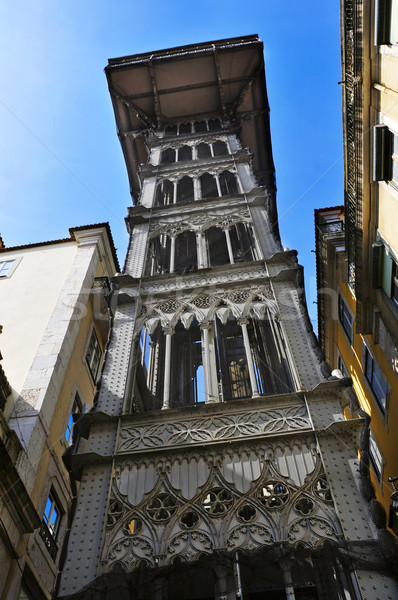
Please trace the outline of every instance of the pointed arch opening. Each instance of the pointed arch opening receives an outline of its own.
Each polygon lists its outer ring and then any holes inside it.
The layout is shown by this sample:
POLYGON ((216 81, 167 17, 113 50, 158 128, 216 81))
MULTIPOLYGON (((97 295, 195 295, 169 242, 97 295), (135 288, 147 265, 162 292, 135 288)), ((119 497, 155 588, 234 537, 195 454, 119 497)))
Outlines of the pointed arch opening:
POLYGON ((173 203, 174 189, 174 184, 169 180, 164 180, 157 185, 154 206, 165 206, 173 203))
POLYGON ((188 203, 194 201, 194 188, 193 181, 190 177, 186 176, 178 181, 177 186, 177 203, 188 203))
POLYGON ((219 119, 215 118, 214 119, 210 119, 208 122, 208 125, 209 131, 215 131, 221 129, 221 123, 219 119))
POLYGON ((203 159, 211 157, 211 150, 210 145, 203 142, 196 146, 197 155, 199 159, 203 159))
POLYGON ((176 153, 175 149, 171 148, 166 148, 168 149, 163 150, 161 155, 161 159, 160 163, 163 164, 168 164, 176 162, 176 153))
POLYGON ((191 146, 185 145, 178 149, 178 162, 188 161, 192 160, 192 150, 191 146))
POLYGON ((206 121, 202 120, 203 121, 198 121, 194 123, 194 130, 196 133, 205 132, 207 131, 207 125, 206 121))
POLYGON ((176 237, 175 246, 175 257, 174 272, 182 274, 189 272, 196 271, 198 267, 196 236, 193 231, 184 231, 176 237))
POLYGON ((227 242, 226 241, 225 233, 220 227, 211 227, 205 231, 205 236, 207 255, 207 262, 209 267, 212 267, 230 264, 227 242))
POLYGON ((180 135, 192 133, 192 125, 189 121, 188 123, 184 123, 180 124, 179 129, 179 133, 180 135))
POLYGON ((238 187, 236 178, 235 174, 229 171, 224 171, 219 175, 219 179, 221 191, 222 196, 229 195, 234 195, 238 193, 238 187))
POLYGON ((240 222, 231 226, 229 230, 234 261, 235 262, 242 262, 258 260, 258 257, 253 232, 251 227, 248 223, 240 222))
POLYGON ((201 195, 202 199, 208 199, 215 198, 219 196, 218 191, 217 184, 214 176, 208 173, 201 174, 200 180, 201 190, 201 195))
POLYGON ((145 276, 154 276, 164 274, 169 272, 170 266, 171 244, 170 236, 163 234, 153 238, 149 243, 145 272, 145 276))
POLYGON ((229 154, 227 145, 224 141, 220 140, 217 140, 217 141, 213 143, 213 150, 214 156, 220 156, 227 155, 229 154))

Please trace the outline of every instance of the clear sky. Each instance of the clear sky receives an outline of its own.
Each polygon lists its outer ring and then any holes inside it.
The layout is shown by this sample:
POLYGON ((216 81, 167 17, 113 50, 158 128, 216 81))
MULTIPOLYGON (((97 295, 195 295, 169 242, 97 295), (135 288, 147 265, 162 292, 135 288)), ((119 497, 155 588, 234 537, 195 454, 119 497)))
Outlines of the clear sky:
POLYGON ((175 0, 145 2, 134 0, 5 0, 0 7, 1 32, 0 39, 0 124, 0 231, 7 247, 67 237, 69 227, 105 221, 110 222, 120 262, 124 262, 127 240, 124 218, 131 202, 126 171, 116 131, 110 98, 103 69, 108 58, 241 35, 258 34, 264 43, 267 83, 271 114, 271 130, 278 191, 277 198, 282 244, 298 250, 300 263, 305 267, 307 296, 311 319, 316 317, 314 238, 313 208, 343 204, 343 162, 340 77, 339 3, 328 0, 198 0, 194 2, 175 0))

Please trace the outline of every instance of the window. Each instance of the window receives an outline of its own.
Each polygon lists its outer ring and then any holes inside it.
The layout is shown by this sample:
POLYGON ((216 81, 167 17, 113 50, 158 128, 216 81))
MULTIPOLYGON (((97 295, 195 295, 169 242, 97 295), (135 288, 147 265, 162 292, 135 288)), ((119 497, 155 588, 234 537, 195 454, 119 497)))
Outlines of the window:
POLYGON ((200 180, 201 190, 201 195, 202 199, 209 199, 218 197, 219 195, 216 181, 214 176, 208 173, 201 174, 200 180))
POLYGON ((369 433, 369 454, 372 466, 375 474, 378 480, 380 481, 382 477, 383 467, 383 457, 378 443, 372 430, 370 428, 369 433))
POLYGON ((229 171, 224 171, 219 175, 219 179, 221 191, 221 196, 237 194, 238 192, 238 188, 236 178, 234 174, 229 171))
POLYGON ((65 439, 69 446, 71 445, 73 440, 73 435, 74 415, 80 413, 82 404, 78 393, 76 391, 75 397, 70 414, 68 420, 65 433, 65 439))
POLYGON ((155 197, 155 206, 163 206, 172 204, 174 199, 174 185, 172 181, 168 180, 164 180, 157 185, 155 197))
POLYGON ((166 127, 165 131, 165 135, 168 136, 172 136, 177 135, 177 125, 170 125, 166 127))
POLYGON ((390 181, 396 186, 398 186, 398 135, 390 131, 388 127, 382 124, 379 124, 373 127, 373 177, 374 181, 390 181))
POLYGON ((194 188, 193 181, 189 176, 185 176, 177 182, 177 203, 188 203, 194 201, 194 188))
POLYGON ((197 155, 199 159, 211 157, 211 150, 210 145, 202 142, 196 146, 197 155))
POLYGON ((365 354, 364 367, 364 372, 366 379, 370 386, 379 406, 384 413, 386 409, 388 386, 387 381, 380 367, 370 352, 366 345, 364 347, 365 354))
POLYGON ((372 246, 372 259, 371 284, 373 288, 382 288, 388 297, 393 301, 394 305, 398 308, 398 264, 381 241, 377 241, 372 246))
POLYGON ((375 45, 388 44, 398 44, 398 0, 379 0, 376 4, 376 16, 375 39, 375 45))
POLYGON ((221 128, 221 123, 219 119, 210 119, 208 123, 208 125, 209 131, 213 131, 217 130, 221 128))
POLYGON ((337 368, 340 370, 344 377, 350 377, 349 372, 339 352, 337 350, 337 368))
POLYGON ((48 497, 43 516, 43 521, 47 527, 52 536, 54 540, 56 539, 59 531, 61 520, 62 515, 62 511, 56 498, 52 488, 48 497))
POLYGON ((85 359, 89 370, 94 381, 96 383, 98 374, 102 353, 101 349, 96 332, 94 327, 93 327, 88 346, 85 359))
POLYGON ((188 134, 192 132, 192 127, 191 123, 184 123, 179 125, 179 133, 180 135, 184 134, 188 134))
POLYGON ((10 276, 13 269, 11 268, 13 267, 15 262, 16 262, 14 258, 13 260, 10 260, 0 261, 0 278, 5 278, 10 276))
POLYGON ((171 148, 166 148, 168 149, 163 150, 161 157, 161 164, 167 164, 174 163, 176 160, 176 152, 175 150, 171 148))
POLYGON ((189 145, 184 145, 178 149, 178 160, 179 162, 192 160, 192 149, 189 145))
POLYGON ((206 132, 207 130, 207 125, 206 121, 201 121, 199 122, 195 122, 194 124, 194 128, 195 132, 199 133, 202 132, 206 132))
POLYGON ((353 341, 353 325, 354 319, 352 314, 342 297, 343 296, 339 296, 339 320, 345 333, 347 336, 351 345, 352 345, 353 341))
POLYGON ((214 156, 217 156, 228 155, 228 150, 227 146, 225 142, 220 140, 217 140, 213 145, 213 150, 214 156))
POLYGON ((42 519, 42 524, 39 531, 41 539, 42 539, 51 557, 55 561, 57 556, 58 550, 57 538, 59 533, 62 519, 63 511, 53 488, 52 487, 47 499, 42 519))

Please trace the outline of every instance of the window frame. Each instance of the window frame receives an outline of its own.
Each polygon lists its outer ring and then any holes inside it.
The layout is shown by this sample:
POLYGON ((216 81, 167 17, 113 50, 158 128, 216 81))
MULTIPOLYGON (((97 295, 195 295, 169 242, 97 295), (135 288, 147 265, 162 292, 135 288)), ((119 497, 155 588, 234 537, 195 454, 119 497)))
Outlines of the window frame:
POLYGON ((375 21, 374 44, 377 46, 382 45, 397 46, 398 41, 391 41, 392 33, 393 13, 395 13, 395 17, 397 20, 398 12, 398 0, 376 0, 375 7, 375 21))
POLYGON ((350 375, 344 360, 338 348, 337 349, 337 368, 340 370, 344 377, 350 377, 350 375))
MULTIPOLYGON (((363 366, 362 364, 364 378, 380 411, 384 417, 386 416, 388 409, 389 385, 388 380, 376 359, 366 343, 364 341, 364 347, 363 366), (384 379, 385 391, 384 404, 382 401, 375 385, 375 379, 374 375, 375 371, 375 366, 379 374, 384 379)), ((382 386, 377 379, 378 386, 382 391, 382 386)))
POLYGON ((16 258, 1 258, 0 261, 0 280, 4 280, 8 279, 12 276, 16 269, 22 259, 22 257, 17 257, 19 258, 14 257, 16 258), (1 275, 1 265, 8 262, 12 263, 8 269, 7 270, 5 275, 1 275))
POLYGON ((94 384, 97 382, 100 369, 103 352, 94 324, 90 331, 84 354, 84 361, 86 365, 94 384), (93 363, 92 357, 88 359, 89 350, 90 350, 91 341, 94 336, 95 340, 99 349, 99 356, 95 371, 93 374, 92 364, 91 366, 90 362, 93 363))
POLYGON ((355 318, 342 294, 340 292, 339 297, 338 308, 338 312, 339 322, 342 330, 351 347, 353 346, 354 336, 354 330, 355 318), (351 329, 347 331, 345 324, 347 320, 348 322, 351 318, 351 329), (346 320, 344 320, 344 316, 350 317, 346 320))
POLYGON ((381 450, 380 446, 372 429, 369 427, 369 450, 370 466, 371 466, 376 479, 379 485, 381 484, 383 478, 384 464, 384 457, 381 450), (375 450, 377 454, 374 453, 375 450))
POLYGON ((42 515, 42 522, 44 523, 54 542, 57 543, 61 529, 62 518, 65 513, 56 493, 52 485, 48 494, 42 515), (55 507, 57 511, 57 517, 53 528, 51 525, 51 521, 55 507), (47 507, 50 500, 50 508, 46 516, 47 507))
POLYGON ((72 405, 70 409, 66 423, 64 435, 64 441, 68 447, 72 445, 73 441, 74 416, 76 414, 81 414, 83 405, 81 400, 81 396, 77 390, 73 394, 73 400, 72 405))

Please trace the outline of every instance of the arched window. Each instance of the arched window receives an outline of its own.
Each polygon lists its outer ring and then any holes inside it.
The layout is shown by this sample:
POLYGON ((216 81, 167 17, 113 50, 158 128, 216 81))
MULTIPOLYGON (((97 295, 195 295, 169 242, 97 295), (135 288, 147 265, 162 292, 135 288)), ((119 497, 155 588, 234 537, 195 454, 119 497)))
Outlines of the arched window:
POLYGON ((229 171, 224 171, 219 175, 219 179, 221 191, 222 196, 229 195, 238 194, 238 188, 236 178, 234 174, 229 171))
POLYGON ((177 186, 177 203, 186 203, 194 201, 194 192, 193 181, 190 177, 186 176, 178 181, 177 186))
POLYGON ((184 231, 176 237, 175 246, 175 253, 174 272, 179 273, 184 273, 197 270, 197 250, 195 233, 191 231, 184 231))
POLYGON ((212 267, 221 265, 230 264, 228 248, 224 231, 217 227, 212 227, 205 231, 205 236, 208 260, 208 265, 212 267))
POLYGON ((217 141, 213 143, 213 150, 214 156, 217 156, 228 155, 228 150, 227 145, 224 141, 218 140, 217 141))
POLYGON ((211 149, 209 145, 205 143, 202 142, 196 146, 197 154, 198 158, 206 158, 211 157, 211 149))
POLYGON ((174 188, 174 184, 169 180, 164 180, 158 184, 156 189, 155 202, 154 206, 161 206, 168 205, 173 203, 174 188))
POLYGON ((171 148, 166 148, 168 149, 163 150, 161 157, 161 164, 169 164, 175 162, 176 162, 176 153, 175 149, 171 148))
POLYGON ((149 245, 145 271, 145 276, 153 276, 168 273, 170 266, 171 242, 170 238, 163 234, 152 239, 149 245))
POLYGON ((216 319, 217 358, 219 378, 221 374, 221 382, 224 401, 244 399, 252 397, 252 392, 246 354, 241 326, 231 316, 226 324, 222 324, 216 319))
POLYGON ((178 162, 192 160, 192 149, 189 145, 184 145, 178 149, 178 162))
POLYGON ((170 125, 166 127, 165 131, 165 135, 168 136, 173 136, 177 135, 177 125, 170 125))
POLYGON ((216 181, 213 175, 208 173, 204 173, 200 178, 201 190, 201 198, 206 199, 218 197, 218 191, 216 181))
MULTIPOLYGON (((180 322, 176 325, 174 334, 171 339, 170 394, 170 408, 190 406, 205 402, 205 392, 204 375, 202 361, 202 336, 198 322, 194 319, 187 331, 180 322)), ((137 357, 135 364, 135 370, 132 409, 142 411, 161 410, 163 402, 165 370, 166 337, 160 323, 152 334, 143 329, 136 347, 137 357)))
POLYGON ((198 322, 194 320, 187 331, 180 322, 176 327, 174 335, 172 336, 171 359, 172 366, 171 370, 170 393, 170 407, 174 408, 194 405, 205 401, 205 395, 204 376, 202 362, 202 355, 201 332, 198 322))
POLYGON ((213 131, 217 130, 221 128, 221 124, 219 119, 211 119, 208 121, 208 125, 209 131, 213 131))
POLYGON ((263 319, 250 319, 247 327, 258 389, 260 394, 265 396, 275 394, 280 394, 292 392, 294 390, 291 373, 287 357, 285 344, 279 322, 267 317, 263 319))
POLYGON ((184 123, 180 124, 179 129, 179 135, 191 133, 192 131, 192 126, 190 122, 188 123, 184 123))
POLYGON ((252 229, 247 223, 240 222, 230 227, 229 231, 234 259, 235 262, 244 262, 258 259, 252 229))
POLYGON ((203 132, 207 131, 207 125, 206 121, 200 121, 194 123, 194 128, 195 132, 200 133, 198 132, 203 132))

